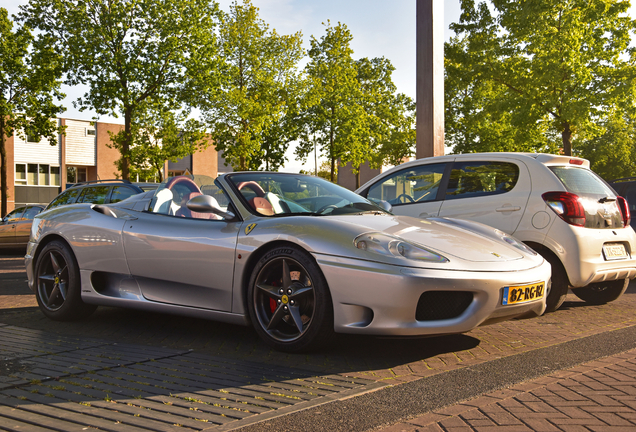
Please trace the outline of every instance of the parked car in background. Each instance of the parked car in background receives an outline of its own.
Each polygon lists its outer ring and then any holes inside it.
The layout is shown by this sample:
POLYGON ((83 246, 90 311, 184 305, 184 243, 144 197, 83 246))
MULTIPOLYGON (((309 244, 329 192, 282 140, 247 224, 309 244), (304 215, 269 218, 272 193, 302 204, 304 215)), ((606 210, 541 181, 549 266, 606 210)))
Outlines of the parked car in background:
POLYGON ((406 336, 462 333, 482 325, 512 318, 531 317, 543 314, 551 267, 540 255, 501 231, 471 221, 427 220, 391 215, 355 193, 320 178, 288 173, 227 173, 215 179, 203 176, 181 176, 170 178, 157 189, 111 205, 72 205, 46 212, 37 217, 25 259, 29 283, 45 316, 55 320, 70 320, 89 315, 99 304, 178 314, 253 326, 263 340, 278 350, 299 351, 315 348, 333 339, 333 332, 393 336, 406 336))
MULTIPOLYGON (((618 194, 626 199, 629 207, 630 213, 634 213, 636 210, 636 177, 629 177, 627 178, 622 178, 613 180, 610 184, 618 194)), ((632 217, 631 224, 632 228, 636 230, 636 219, 632 217)))
POLYGON ((636 235, 630 226, 630 210, 625 199, 616 195, 610 186, 589 168, 589 161, 580 158, 547 154, 503 153, 475 153, 419 159, 393 168, 369 181, 355 192, 371 200, 390 202, 394 214, 426 218, 458 218, 485 223, 517 238, 544 256, 552 264, 552 282, 547 301, 547 311, 554 311, 561 306, 570 287, 579 298, 593 304, 601 304, 615 300, 624 292, 630 279, 636 278, 636 235))
POLYGON ((119 202, 131 196, 157 188, 158 183, 133 183, 127 180, 115 179, 110 180, 103 180, 83 182, 71 185, 48 204, 47 210, 63 205, 78 203, 107 204, 119 202))
POLYGON ((30 205, 21 207, 15 209, 6 215, 0 222, 0 248, 11 248, 26 247, 29 239, 33 218, 44 209, 44 205, 30 205))

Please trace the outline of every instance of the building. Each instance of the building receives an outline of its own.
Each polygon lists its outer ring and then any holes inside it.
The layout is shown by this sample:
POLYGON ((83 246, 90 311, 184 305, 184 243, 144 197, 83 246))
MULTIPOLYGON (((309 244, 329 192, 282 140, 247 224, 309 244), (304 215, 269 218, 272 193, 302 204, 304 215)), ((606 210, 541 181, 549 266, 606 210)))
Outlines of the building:
MULTIPOLYGON (((6 140, 7 160, 7 187, 8 191, 7 212, 25 204, 47 204, 70 184, 86 181, 113 179, 120 176, 115 164, 120 157, 118 150, 108 147, 111 143, 109 132, 118 133, 124 125, 73 119, 58 118, 59 125, 66 126, 65 133, 59 136, 56 142, 52 143, 45 139, 38 141, 27 135, 25 139, 15 134, 6 140)), ((169 161, 164 166, 164 178, 170 172, 182 174, 185 170, 193 174, 205 174, 213 177, 217 175, 219 156, 215 148, 211 144, 206 150, 187 157, 176 163, 174 169, 169 161)))

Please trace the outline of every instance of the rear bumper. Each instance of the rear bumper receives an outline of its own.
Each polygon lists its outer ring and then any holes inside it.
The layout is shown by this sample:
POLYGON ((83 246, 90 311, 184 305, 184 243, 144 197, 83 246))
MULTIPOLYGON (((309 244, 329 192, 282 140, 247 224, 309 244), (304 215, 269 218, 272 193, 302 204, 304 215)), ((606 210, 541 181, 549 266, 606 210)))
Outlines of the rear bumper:
POLYGON ((631 227, 616 229, 593 229, 571 226, 559 220, 553 224, 544 243, 558 256, 565 268, 572 287, 584 287, 591 283, 623 279, 636 279, 636 235, 631 227), (606 260, 603 254, 603 246, 607 243, 618 243, 623 245, 628 254, 628 258, 619 260, 606 260))

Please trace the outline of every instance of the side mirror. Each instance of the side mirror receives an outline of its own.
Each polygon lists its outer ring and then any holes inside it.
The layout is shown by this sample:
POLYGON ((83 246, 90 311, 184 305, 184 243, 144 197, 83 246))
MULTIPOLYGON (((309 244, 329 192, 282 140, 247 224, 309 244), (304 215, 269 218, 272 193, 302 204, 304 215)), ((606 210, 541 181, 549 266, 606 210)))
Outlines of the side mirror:
POLYGON ((199 195, 187 201, 186 206, 189 210, 200 213, 212 213, 220 216, 227 220, 231 220, 235 218, 234 213, 224 211, 219 208, 218 203, 215 198, 208 195, 199 195))
POLYGON ((390 212, 392 211, 392 206, 389 202, 384 200, 380 200, 378 203, 379 206, 385 210, 385 211, 390 212))

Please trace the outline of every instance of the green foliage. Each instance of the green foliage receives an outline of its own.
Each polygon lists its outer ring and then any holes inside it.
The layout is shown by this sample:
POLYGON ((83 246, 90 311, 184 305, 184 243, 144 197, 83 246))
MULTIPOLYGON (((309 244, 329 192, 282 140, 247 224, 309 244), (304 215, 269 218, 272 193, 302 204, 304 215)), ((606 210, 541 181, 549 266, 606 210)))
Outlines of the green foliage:
POLYGON ((636 117, 628 116, 619 112, 609 112, 600 125, 604 128, 604 133, 589 140, 584 141, 580 146, 580 155, 591 161, 591 169, 597 173, 606 180, 610 181, 618 178, 636 176, 636 148, 634 144, 636 140, 636 117))
POLYGON ((147 99, 168 99, 175 108, 184 97, 183 91, 195 69, 200 74, 200 67, 210 67, 216 60, 214 53, 216 20, 219 13, 216 3, 204 0, 101 0, 76 2, 51 0, 32 0, 22 8, 20 18, 52 39, 51 48, 64 54, 64 65, 67 85, 88 85, 88 91, 74 103, 81 110, 90 108, 100 115, 124 116, 124 132, 118 144, 122 155, 121 168, 123 178, 129 178, 130 150, 134 141, 133 127, 147 99), (200 63, 203 54, 207 60, 200 63))
POLYGON ((489 151, 535 151, 573 153, 580 154, 577 148, 603 134, 603 124, 609 124, 605 114, 615 110, 618 103, 632 97, 634 69, 634 50, 630 46, 630 35, 636 27, 627 14, 629 1, 613 0, 534 0, 522 2, 510 0, 494 0, 490 3, 462 0, 461 22, 450 27, 458 34, 445 47, 446 138, 456 152, 489 151))
POLYGON ((305 130, 296 154, 303 160, 318 146, 322 153, 331 163, 329 180, 335 181, 337 160, 344 164, 350 164, 356 176, 358 187, 360 166, 369 160, 371 166, 378 167, 386 163, 401 163, 405 157, 412 155, 415 145, 415 103, 404 94, 396 94, 396 89, 391 77, 394 68, 387 58, 379 58, 354 60, 350 45, 352 35, 345 25, 340 23, 334 27, 327 23, 326 34, 319 40, 312 37, 309 63, 305 70, 311 85, 306 96, 305 130))
POLYGON ((52 47, 50 38, 43 34, 34 39, 28 26, 19 27, 15 32, 6 9, 0 7, 0 191, 1 204, 0 213, 3 217, 7 212, 8 189, 7 184, 7 157, 5 145, 6 138, 12 136, 15 132, 24 137, 26 130, 37 139, 46 137, 53 143, 57 142, 57 135, 63 131, 52 118, 65 110, 54 103, 55 99, 60 99, 65 96, 60 92, 61 78, 61 58, 52 47))
MULTIPOLYGON (((318 168, 318 171, 314 170, 300 170, 300 174, 312 175, 316 175, 327 180, 331 180, 331 168, 330 161, 323 161, 318 168)), ((337 184, 338 167, 336 167, 335 178, 333 182, 337 184)))
POLYGON ((368 134, 367 116, 362 104, 362 90, 357 77, 357 66, 352 57, 353 51, 350 47, 352 36, 346 25, 340 23, 333 28, 328 21, 325 35, 319 40, 312 36, 309 54, 310 60, 305 69, 310 85, 306 97, 307 110, 304 119, 306 128, 296 152, 302 160, 313 151, 315 143, 320 149, 321 154, 328 158, 331 164, 330 181, 334 182, 336 161, 341 158, 351 161, 363 158, 367 153, 362 143, 362 138, 368 134))
POLYGON ((267 169, 276 169, 284 163, 284 154, 289 142, 295 140, 294 109, 296 102, 297 81, 296 66, 303 55, 301 34, 280 35, 274 30, 269 30, 268 25, 258 17, 258 9, 246 0, 241 4, 235 1, 230 7, 230 13, 222 15, 219 31, 219 50, 224 60, 221 88, 206 86, 207 75, 203 73, 197 76, 198 82, 200 107, 209 126, 217 149, 223 152, 223 156, 236 170, 259 169, 264 158, 267 169))
MULTIPOLYGON (((195 119, 189 118, 189 111, 175 112, 168 108, 166 101, 155 101, 149 100, 144 104, 140 106, 136 121, 132 126, 133 145, 130 149, 130 169, 131 177, 139 175, 140 179, 148 180, 157 178, 160 183, 163 179, 163 168, 166 160, 176 162, 180 159, 208 147, 211 143, 206 137, 204 125, 195 119)), ((116 134, 110 133, 111 140, 115 148, 121 148, 121 143, 125 138, 124 130, 116 134)))

